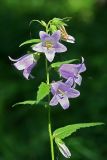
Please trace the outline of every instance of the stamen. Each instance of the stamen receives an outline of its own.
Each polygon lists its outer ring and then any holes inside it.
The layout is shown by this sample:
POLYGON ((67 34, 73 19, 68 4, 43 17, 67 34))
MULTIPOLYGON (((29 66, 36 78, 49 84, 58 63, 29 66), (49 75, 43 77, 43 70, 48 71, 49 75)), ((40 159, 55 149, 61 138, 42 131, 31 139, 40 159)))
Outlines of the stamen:
POLYGON ((62 90, 58 89, 57 92, 62 94, 63 97, 65 94, 62 90))
POLYGON ((53 47, 53 46, 52 42, 48 41, 45 42, 45 47, 47 47, 49 49, 53 47))

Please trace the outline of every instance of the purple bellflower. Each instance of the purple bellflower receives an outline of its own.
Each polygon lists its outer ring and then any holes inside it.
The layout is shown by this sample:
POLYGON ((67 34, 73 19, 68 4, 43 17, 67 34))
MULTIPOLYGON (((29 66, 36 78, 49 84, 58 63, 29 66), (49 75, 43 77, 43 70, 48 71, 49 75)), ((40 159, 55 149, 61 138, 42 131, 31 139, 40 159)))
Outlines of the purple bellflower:
POLYGON ((64 45, 59 42, 59 41, 61 37, 61 33, 59 30, 55 32, 51 35, 50 35, 43 31, 40 31, 39 33, 41 41, 41 42, 33 46, 33 50, 38 52, 42 52, 46 54, 45 55, 49 62, 52 62, 55 56, 56 51, 58 53, 59 53, 67 51, 67 49, 64 45))
POLYGON ((68 80, 67 81, 66 83, 71 85, 71 86, 75 84, 81 85, 82 79, 81 75, 79 74, 85 71, 86 69, 86 67, 84 63, 84 59, 82 56, 82 63, 80 64, 64 64, 59 68, 59 72, 62 77, 68 80))
POLYGON ((15 62, 14 65, 18 70, 23 70, 23 76, 27 79, 29 79, 29 76, 33 78, 34 77, 30 74, 33 68, 36 64, 37 62, 34 58, 33 54, 27 54, 23 56, 18 59, 14 59, 10 57, 8 58, 13 62, 15 62))
POLYGON ((64 26, 62 26, 60 27, 61 35, 61 39, 67 42, 71 43, 75 43, 75 38, 73 36, 69 35, 68 34, 66 31, 64 26))
POLYGON ((73 88, 72 88, 67 84, 65 83, 67 82, 63 83, 62 81, 57 81, 59 82, 53 82, 51 85, 51 91, 53 95, 53 97, 50 102, 50 105, 53 106, 57 105, 59 102, 60 104, 61 105, 63 109, 65 109, 69 108, 69 104, 70 106, 68 98, 75 98, 79 96, 80 94, 80 92, 73 88))

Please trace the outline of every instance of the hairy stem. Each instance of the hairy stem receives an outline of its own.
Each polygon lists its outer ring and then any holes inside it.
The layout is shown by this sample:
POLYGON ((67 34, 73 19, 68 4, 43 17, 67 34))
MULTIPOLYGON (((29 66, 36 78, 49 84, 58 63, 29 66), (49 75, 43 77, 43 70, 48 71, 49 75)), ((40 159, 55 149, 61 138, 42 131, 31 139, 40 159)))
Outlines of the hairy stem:
MULTIPOLYGON (((53 138, 52 133, 51 120, 51 109, 49 105, 48 107, 48 130, 50 139, 51 153, 52 160, 54 160, 54 151, 53 138)), ((49 76, 48 63, 46 58, 46 70, 47 82, 48 86, 49 84, 49 76)), ((49 95, 48 98, 48 104, 50 100, 50 99, 49 95)))

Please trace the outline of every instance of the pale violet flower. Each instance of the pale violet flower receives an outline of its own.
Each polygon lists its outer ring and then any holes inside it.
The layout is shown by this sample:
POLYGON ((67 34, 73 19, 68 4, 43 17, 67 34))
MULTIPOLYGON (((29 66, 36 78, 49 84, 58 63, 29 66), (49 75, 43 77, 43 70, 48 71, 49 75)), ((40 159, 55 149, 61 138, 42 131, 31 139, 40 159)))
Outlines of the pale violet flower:
POLYGON ((84 59, 82 56, 82 62, 79 64, 65 64, 61 65, 60 69, 59 67, 59 72, 62 77, 68 80, 67 81, 66 83, 71 85, 71 87, 74 83, 78 83, 76 84, 81 85, 82 78, 80 74, 85 71, 86 71, 86 67, 84 63, 84 59))
POLYGON ((53 95, 53 97, 50 102, 50 105, 53 106, 57 105, 59 102, 60 104, 61 105, 63 109, 65 109, 69 108, 69 99, 67 98, 75 98, 79 96, 80 94, 80 92, 73 88, 72 88, 67 84, 65 83, 67 82, 63 83, 62 81, 57 81, 59 82, 53 82, 51 85, 51 91, 53 95))
POLYGON ((23 56, 18 59, 14 59, 10 57, 8 58, 13 62, 15 63, 13 65, 19 70, 23 71, 23 76, 27 79, 29 79, 29 76, 34 77, 30 74, 32 70, 37 63, 37 62, 34 58, 33 54, 27 54, 23 56))
POLYGON ((75 38, 67 33, 64 26, 62 26, 60 27, 61 35, 61 39, 67 42, 71 43, 75 43, 75 38))
POLYGON ((65 158, 70 158, 71 157, 71 153, 67 146, 65 144, 61 139, 57 139, 55 140, 58 147, 60 151, 65 158))
POLYGON ((59 30, 55 32, 51 35, 50 35, 43 31, 40 31, 39 33, 41 41, 41 42, 35 45, 34 45, 32 49, 35 51, 45 53, 45 55, 49 62, 52 62, 55 56, 55 53, 59 53, 67 51, 67 49, 64 45, 59 42, 59 41, 61 37, 61 33, 59 30))

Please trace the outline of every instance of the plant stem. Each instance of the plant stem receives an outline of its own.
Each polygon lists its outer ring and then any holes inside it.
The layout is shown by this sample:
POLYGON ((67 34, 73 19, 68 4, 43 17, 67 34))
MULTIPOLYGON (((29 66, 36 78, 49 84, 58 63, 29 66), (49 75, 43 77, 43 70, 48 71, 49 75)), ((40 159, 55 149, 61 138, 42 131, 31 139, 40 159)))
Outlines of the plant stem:
MULTIPOLYGON (((52 133, 51 120, 51 110, 50 106, 46 106, 48 107, 48 130, 50 139, 51 153, 52 160, 54 160, 54 151, 53 138, 52 133)), ((46 70, 47 82, 48 86, 49 84, 49 76, 48 63, 47 58, 46 60, 46 70)), ((48 104, 50 100, 50 99, 49 95, 48 98, 48 104)))

